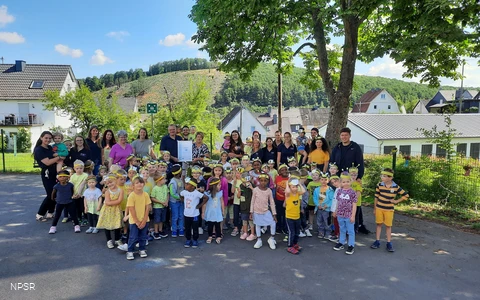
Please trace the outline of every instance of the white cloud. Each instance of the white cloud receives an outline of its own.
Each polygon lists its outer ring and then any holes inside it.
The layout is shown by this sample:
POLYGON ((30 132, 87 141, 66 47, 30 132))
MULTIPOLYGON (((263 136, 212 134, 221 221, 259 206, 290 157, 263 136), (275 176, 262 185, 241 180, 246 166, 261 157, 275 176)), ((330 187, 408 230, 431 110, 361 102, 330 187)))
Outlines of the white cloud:
POLYGON ((185 39, 185 35, 182 33, 176 33, 178 34, 171 35, 167 35, 164 39, 159 41, 159 44, 162 45, 169 47, 174 46, 181 45, 184 43, 185 39))
POLYGON ((6 24, 11 23, 15 21, 15 17, 13 15, 9 15, 7 6, 3 5, 1 6, 0 7, 0 27, 4 27, 6 24))
POLYGON ((18 44, 23 43, 25 42, 25 38, 21 35, 16 32, 0 32, 0 42, 4 42, 10 44, 18 44))
POLYGON ((199 44, 198 44, 191 40, 191 38, 185 41, 185 45, 188 45, 186 46, 193 49, 197 49, 205 45, 205 43, 203 42, 199 44))
POLYGON ((123 42, 124 38, 125 37, 130 36, 129 32, 125 31, 114 31, 107 33, 106 36, 109 37, 116 39, 119 41, 123 42))
POLYGON ((74 49, 70 48, 66 45, 60 44, 58 44, 54 46, 55 50, 55 51, 65 56, 70 56, 73 58, 78 58, 82 56, 83 56, 83 52, 79 49, 74 49))
POLYGON ((105 56, 104 52, 100 49, 96 49, 94 53, 96 53, 91 57, 90 62, 90 64, 93 65, 103 65, 107 63, 113 63, 113 59, 112 61, 109 57, 105 56))

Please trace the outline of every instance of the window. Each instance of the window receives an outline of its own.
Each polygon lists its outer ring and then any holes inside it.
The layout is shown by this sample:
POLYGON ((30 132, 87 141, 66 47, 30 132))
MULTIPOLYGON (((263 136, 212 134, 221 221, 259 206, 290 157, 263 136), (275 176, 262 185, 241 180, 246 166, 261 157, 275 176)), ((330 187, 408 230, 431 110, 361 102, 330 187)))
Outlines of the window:
POLYGON ((374 109, 377 109, 377 105, 374 105, 374 109))
POLYGON ((446 150, 439 145, 436 145, 436 156, 439 157, 446 157, 446 150))
POLYGON ((30 88, 37 89, 42 89, 44 85, 45 81, 43 80, 33 80, 30 86, 30 88))
POLYGON ((410 155, 411 153, 411 145, 400 145, 399 150, 402 153, 400 154, 406 155, 410 155))
POLYGON ((71 90, 71 85, 69 84, 67 84, 67 92, 70 92, 71 90))
POLYGON ((386 95, 385 94, 381 94, 381 99, 385 99, 386 97, 386 95))
POLYGON ((250 132, 253 133, 255 130, 255 126, 251 126, 250 132))
POLYGON ((391 109, 391 105, 388 105, 388 109, 391 109))
POLYGON ((470 146, 470 157, 472 158, 476 158, 476 159, 480 158, 480 143, 471 143, 470 146))
POLYGON ((429 144, 431 145, 422 145, 421 150, 421 155, 432 155, 433 147, 433 145, 429 144))
POLYGON ((465 143, 460 143, 462 144, 457 144, 457 150, 456 150, 458 155, 466 156, 467 150, 467 144, 465 143))
POLYGON ((396 147, 394 146, 384 146, 384 154, 391 154, 392 150, 396 147))

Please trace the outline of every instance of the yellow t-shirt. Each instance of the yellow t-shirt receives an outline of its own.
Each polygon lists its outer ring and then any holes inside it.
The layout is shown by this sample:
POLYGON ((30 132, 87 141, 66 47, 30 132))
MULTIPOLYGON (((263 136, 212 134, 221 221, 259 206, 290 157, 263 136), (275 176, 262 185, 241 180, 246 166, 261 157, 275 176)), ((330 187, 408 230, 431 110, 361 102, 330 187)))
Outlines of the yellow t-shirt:
POLYGON ((121 210, 124 211, 126 210, 127 203, 128 197, 131 192, 131 186, 124 184, 126 185, 120 186, 118 186, 119 188, 123 190, 123 198, 121 203, 120 204, 121 210))
POLYGON ((150 196, 153 189, 153 185, 149 182, 146 182, 143 189, 147 194, 148 192, 148 196, 149 194, 150 196))
MULTIPOLYGON (((140 195, 139 195, 134 192, 133 192, 128 196, 127 207, 134 207, 135 209, 137 219, 141 222, 146 217, 148 223, 149 219, 148 214, 145 216, 145 209, 147 205, 151 204, 151 200, 149 195, 147 194, 149 193, 144 192, 140 195)), ((132 214, 129 214, 129 223, 131 224, 135 224, 134 220, 133 219, 132 214)))
POLYGON ((83 193, 87 186, 85 182, 85 184, 83 190, 80 191, 79 189, 82 182, 88 178, 88 174, 86 173, 84 173, 80 175, 78 175, 75 173, 70 177, 69 182, 71 182, 74 186, 74 194, 77 194, 83 196, 83 193))
POLYGON ((357 206, 361 206, 362 202, 361 194, 363 190, 363 189, 362 185, 358 182, 357 181, 353 181, 351 186, 354 191, 359 193, 357 200, 357 206))
POLYGON ((291 194, 287 197, 286 198, 286 218, 294 220, 298 220, 300 217, 300 209, 301 203, 300 199, 301 195, 297 193, 296 195, 291 194))
POLYGON ((328 152, 325 152, 319 149, 316 149, 309 154, 309 158, 312 160, 310 161, 318 164, 323 164, 327 161, 329 161, 330 157, 328 152))

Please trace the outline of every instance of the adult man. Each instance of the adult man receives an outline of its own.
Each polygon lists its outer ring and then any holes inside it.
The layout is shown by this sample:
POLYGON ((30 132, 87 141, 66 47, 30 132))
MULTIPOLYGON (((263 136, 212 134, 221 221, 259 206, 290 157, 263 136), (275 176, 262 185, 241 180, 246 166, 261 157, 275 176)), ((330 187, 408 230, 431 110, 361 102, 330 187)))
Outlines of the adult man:
POLYGON ((312 145, 312 141, 314 143, 316 142, 314 142, 316 138, 319 134, 318 128, 315 127, 311 129, 311 137, 308 138, 308 143, 306 147, 306 152, 309 153, 311 152, 312 145))
POLYGON ((178 135, 177 134, 176 126, 174 124, 170 124, 168 127, 168 134, 163 137, 160 144, 160 150, 163 151, 169 151, 171 156, 170 161, 173 163, 178 162, 178 145, 177 141, 181 141, 182 137, 178 135))
POLYGON ((181 133, 182 140, 186 141, 189 140, 189 136, 190 132, 189 126, 185 125, 182 128, 182 135, 181 133))

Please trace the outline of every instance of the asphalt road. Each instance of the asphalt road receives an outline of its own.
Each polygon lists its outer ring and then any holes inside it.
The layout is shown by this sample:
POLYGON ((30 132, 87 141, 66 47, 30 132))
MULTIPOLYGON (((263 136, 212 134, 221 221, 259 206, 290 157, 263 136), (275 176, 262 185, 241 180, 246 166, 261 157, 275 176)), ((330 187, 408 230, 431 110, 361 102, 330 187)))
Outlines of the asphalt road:
MULTIPOLYGON (((368 247, 374 240, 373 234, 357 236, 356 253, 350 256, 332 250, 333 243, 315 238, 302 238, 299 244, 305 248, 297 257, 286 252, 286 243, 278 241, 277 250, 270 250, 264 241, 264 248, 253 250, 253 243, 226 236, 221 245, 205 244, 203 235, 199 249, 184 249, 182 238, 170 238, 154 241, 147 247, 148 259, 136 257, 134 261, 127 261, 123 251, 107 249, 103 231, 96 235, 81 233, 74 234, 72 225, 59 223, 57 234, 48 235, 49 223, 36 222, 34 217, 44 193, 39 175, 0 175, 0 299, 150 299, 154 297, 158 299, 355 299, 480 299, 480 236, 455 230, 444 226, 399 215, 395 216, 393 242, 397 252, 389 254, 384 248, 373 250, 368 247), (15 283, 25 283, 28 289, 14 290, 15 283)), ((366 226, 373 230, 373 217, 370 209, 365 209, 366 226)))

